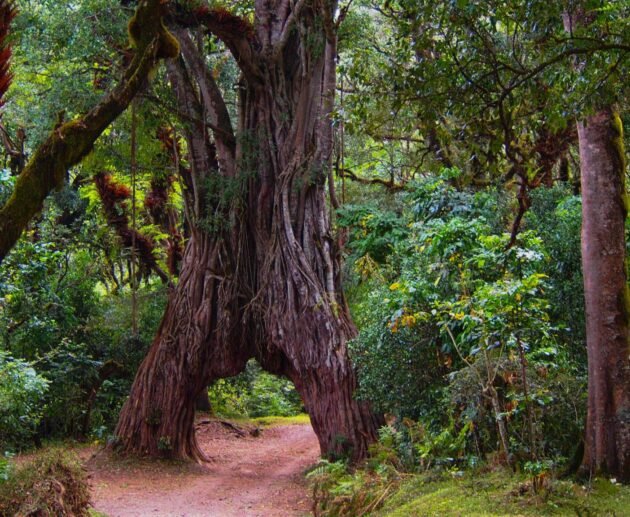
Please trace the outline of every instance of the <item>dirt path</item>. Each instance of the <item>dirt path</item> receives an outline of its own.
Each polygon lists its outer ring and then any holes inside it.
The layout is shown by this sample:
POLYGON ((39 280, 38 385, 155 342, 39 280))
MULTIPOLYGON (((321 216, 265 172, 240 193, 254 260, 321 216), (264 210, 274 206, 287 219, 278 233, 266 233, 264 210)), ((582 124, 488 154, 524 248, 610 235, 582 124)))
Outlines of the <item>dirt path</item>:
POLYGON ((237 517, 272 516, 301 516, 310 514, 310 500, 303 476, 305 469, 317 461, 319 454, 318 443, 310 425, 287 425, 264 429, 259 437, 241 437, 218 423, 207 422, 198 428, 198 438, 203 449, 213 460, 206 465, 177 464, 162 462, 115 460, 101 453, 87 463, 90 474, 93 503, 96 510, 111 517, 180 516, 237 517))

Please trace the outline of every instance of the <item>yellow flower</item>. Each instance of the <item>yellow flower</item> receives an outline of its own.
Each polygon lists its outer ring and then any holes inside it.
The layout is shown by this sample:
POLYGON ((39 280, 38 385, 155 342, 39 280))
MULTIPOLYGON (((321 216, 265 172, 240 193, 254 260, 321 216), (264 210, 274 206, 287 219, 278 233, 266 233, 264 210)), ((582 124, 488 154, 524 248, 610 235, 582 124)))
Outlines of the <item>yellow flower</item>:
POLYGON ((413 327, 416 323, 417 322, 417 318, 412 314, 407 314, 401 317, 401 323, 409 328, 413 327))
POLYGON ((389 286, 389 289, 393 291, 396 290, 400 289, 401 286, 399 282, 395 282, 389 286))

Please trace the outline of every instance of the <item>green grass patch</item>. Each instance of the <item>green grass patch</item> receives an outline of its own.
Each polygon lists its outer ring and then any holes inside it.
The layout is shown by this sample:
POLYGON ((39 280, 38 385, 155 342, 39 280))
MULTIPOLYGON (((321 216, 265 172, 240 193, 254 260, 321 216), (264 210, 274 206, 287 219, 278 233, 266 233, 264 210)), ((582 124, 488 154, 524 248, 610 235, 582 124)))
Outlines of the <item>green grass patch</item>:
POLYGON ((100 512, 91 508, 88 511, 88 513, 89 517, 109 517, 107 514, 100 512))
POLYGON ((251 419, 251 422, 264 427, 274 427, 288 425, 299 425, 310 424, 310 418, 308 414, 301 414, 293 416, 275 416, 259 417, 251 419))
POLYGON ((450 516, 473 515, 477 516, 536 515, 620 516, 630 515, 630 487, 612 483, 602 479, 595 480, 590 486, 581 485, 570 481, 548 480, 538 494, 533 492, 531 483, 527 477, 512 474, 506 470, 480 474, 471 472, 457 478, 447 472, 437 478, 433 475, 416 475, 403 482, 399 488, 374 515, 392 517, 406 517, 410 515, 435 516, 450 516))

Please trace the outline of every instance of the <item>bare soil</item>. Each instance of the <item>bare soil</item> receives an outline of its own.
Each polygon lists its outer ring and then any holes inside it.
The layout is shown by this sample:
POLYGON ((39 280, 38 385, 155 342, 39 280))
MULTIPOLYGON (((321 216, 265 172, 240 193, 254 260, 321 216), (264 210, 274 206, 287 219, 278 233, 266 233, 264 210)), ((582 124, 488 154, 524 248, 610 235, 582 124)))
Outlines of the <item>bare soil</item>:
POLYGON ((311 502, 304 478, 304 471, 317 461, 320 453, 317 439, 310 425, 300 424, 263 428, 258 436, 253 436, 246 427, 242 434, 214 420, 206 419, 197 424, 199 444, 212 461, 202 465, 179 462, 119 459, 106 453, 98 453, 87 462, 92 491, 93 508, 111 517, 180 516, 260 517, 273 516, 297 516, 310 515, 311 502))

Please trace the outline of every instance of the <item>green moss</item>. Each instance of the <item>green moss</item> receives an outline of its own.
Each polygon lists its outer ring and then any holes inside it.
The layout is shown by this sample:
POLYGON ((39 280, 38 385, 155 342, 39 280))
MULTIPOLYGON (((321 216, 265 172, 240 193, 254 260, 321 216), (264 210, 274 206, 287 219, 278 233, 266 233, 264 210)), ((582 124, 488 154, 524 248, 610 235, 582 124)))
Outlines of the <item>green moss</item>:
MULTIPOLYGON (((622 204, 625 209, 626 215, 630 210, 630 199, 626 190, 626 173, 627 163, 624 142, 624 138, 623 123, 618 113, 613 111, 611 115, 611 121, 610 125, 612 132, 611 144, 618 161, 619 172, 621 181, 621 189, 622 204)), ((630 290, 626 284, 624 291, 622 304, 625 309, 626 321, 630 313, 630 290)), ((630 340, 627 345, 630 349, 630 340)), ((628 270, 626 262, 626 272, 628 270)))
MULTIPOLYGON (((180 47, 177 40, 166 27, 162 19, 160 19, 159 38, 159 42, 157 56, 158 59, 165 59, 174 58, 179 55, 180 47)), ((130 19, 128 26, 128 34, 130 46, 135 49, 139 49, 142 45, 142 26, 138 18, 138 13, 130 19)))
POLYGON ((630 515, 630 487, 623 486, 598 478, 589 489, 569 481, 549 481, 547 488, 540 494, 532 494, 529 480, 522 476, 515 476, 502 470, 483 474, 467 474, 461 477, 454 477, 449 474, 435 480, 426 475, 416 475, 406 481, 375 515, 394 517, 400 517, 412 515, 435 516, 456 516, 463 515, 486 516, 521 515, 630 515))
POLYGON ((141 27, 139 23, 137 17, 136 13, 130 20, 128 24, 128 34, 130 46, 133 48, 137 48, 140 41, 141 35, 141 27))
POLYGON ((613 131, 613 137, 612 142, 614 146, 619 159, 622 171, 626 172, 625 171, 626 165, 626 160, 624 144, 624 138, 623 123, 618 113, 613 111, 611 119, 611 128, 613 131))
POLYGON ((158 59, 170 59, 175 58, 179 55, 180 49, 179 43, 176 38, 172 35, 164 25, 163 21, 161 21, 161 25, 158 55, 157 54, 158 59))
POLYGON ((280 416, 264 417, 260 417, 252 419, 251 421, 259 425, 267 427, 273 427, 289 425, 299 425, 310 424, 310 418, 308 414, 302 414, 298 415, 285 417, 280 416))
POLYGON ((621 194, 623 198, 623 202, 626 212, 630 211, 630 202, 626 193, 625 182, 626 167, 627 167, 624 143, 624 136, 622 120, 617 112, 613 112, 611 115, 611 121, 610 125, 612 132, 611 145, 616 156, 621 177, 621 194))

